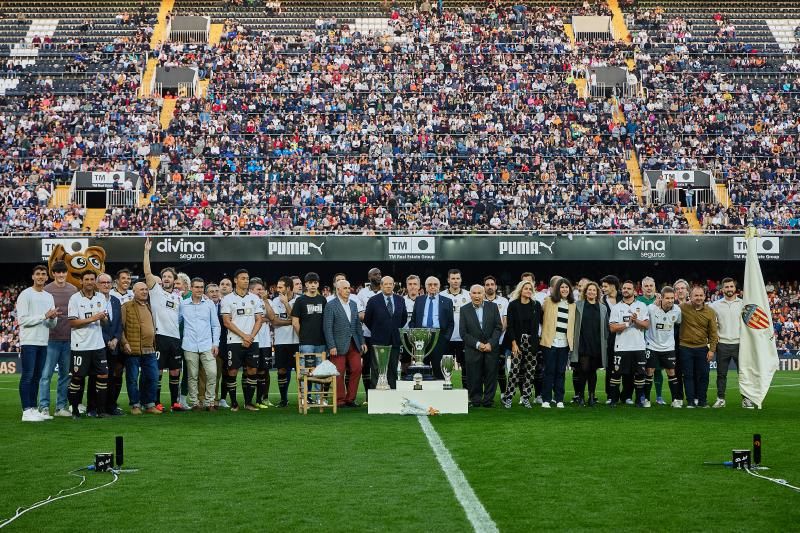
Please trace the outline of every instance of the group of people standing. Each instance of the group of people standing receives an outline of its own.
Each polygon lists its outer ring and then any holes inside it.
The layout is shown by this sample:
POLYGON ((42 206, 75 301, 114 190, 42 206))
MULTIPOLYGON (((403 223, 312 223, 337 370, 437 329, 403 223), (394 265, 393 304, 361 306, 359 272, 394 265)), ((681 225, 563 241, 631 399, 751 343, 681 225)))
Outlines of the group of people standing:
POLYGON ((661 368, 666 371, 672 407, 706 407, 710 362, 716 354, 718 368, 716 408, 725 406, 726 376, 731 359, 737 362, 741 304, 734 279, 723 279, 723 298, 707 305, 705 288, 680 280, 657 291, 653 278, 643 278, 639 295, 635 284, 609 275, 596 282, 583 278, 574 286, 567 278, 553 275, 546 289, 537 291, 533 273, 525 272, 507 299, 499 294, 494 275, 464 290, 460 270, 449 269, 445 291, 437 277, 407 276, 402 297, 393 278, 371 268, 365 288, 353 295, 345 273, 333 277, 334 294, 322 295, 319 275, 282 276, 273 287, 242 269, 214 284, 165 268, 156 276, 150 268, 150 240, 145 245, 142 279, 131 286, 132 273, 125 268, 117 273, 115 284, 108 274, 81 273, 80 290, 66 281, 67 266, 57 262, 51 269, 54 279, 50 284, 45 266, 34 267, 33 286, 22 292, 16 306, 22 341, 20 394, 24 421, 42 421, 58 416, 79 418, 84 414, 100 417, 124 414, 118 403, 124 375, 131 414, 160 414, 165 408, 161 400, 161 376, 167 372, 171 411, 240 409, 237 378, 241 369, 242 408, 252 411, 269 408, 270 370, 276 367, 280 407, 286 407, 295 353, 324 354, 339 370, 337 398, 341 407, 354 407, 361 382, 367 394, 379 378, 372 345, 392 346, 387 379, 393 389, 412 361, 401 347, 400 328, 438 328, 439 338, 427 359, 435 379, 443 379, 441 361, 444 353, 455 355, 471 407, 493 407, 498 387, 502 406, 510 408, 518 391, 522 407, 564 408, 566 369, 573 368, 574 405, 598 405, 598 370, 605 369, 606 403, 613 407, 623 403, 650 408, 654 383, 657 403, 663 404, 661 368), (56 367, 59 372, 55 410, 50 414, 50 383, 56 367), (88 376, 87 406, 82 404, 88 376))

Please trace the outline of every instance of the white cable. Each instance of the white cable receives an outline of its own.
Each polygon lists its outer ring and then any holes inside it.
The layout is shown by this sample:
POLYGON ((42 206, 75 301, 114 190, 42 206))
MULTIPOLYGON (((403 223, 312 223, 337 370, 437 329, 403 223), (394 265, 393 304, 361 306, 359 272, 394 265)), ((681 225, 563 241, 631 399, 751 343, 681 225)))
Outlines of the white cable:
POLYGON ((65 492, 76 489, 82 486, 86 479, 85 475, 74 473, 85 469, 73 470, 67 474, 82 478, 78 485, 60 491, 55 496, 49 496, 45 499, 32 504, 26 508, 18 508, 14 516, 0 523, 0 530, 26 513, 37 508, 58 500, 94 491, 111 485, 119 479, 119 474, 112 472, 114 477, 111 481, 99 486, 68 494, 61 494, 65 492))
POLYGON ((771 481, 779 485, 787 487, 796 491, 800 492, 800 488, 789 484, 787 480, 783 479, 767 477, 757 473, 749 468, 750 467, 745 466, 744 469, 751 475, 755 477, 760 478, 771 481))

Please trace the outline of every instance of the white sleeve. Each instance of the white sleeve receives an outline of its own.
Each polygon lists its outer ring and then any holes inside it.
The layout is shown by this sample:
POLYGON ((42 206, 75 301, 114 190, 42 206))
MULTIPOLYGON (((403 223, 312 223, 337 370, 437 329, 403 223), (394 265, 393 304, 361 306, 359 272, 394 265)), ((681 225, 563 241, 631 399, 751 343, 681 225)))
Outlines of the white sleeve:
POLYGON ((29 327, 33 327, 42 323, 45 319, 44 315, 36 316, 31 315, 31 305, 29 299, 30 292, 24 291, 17 300, 16 311, 17 309, 17 320, 20 326, 29 327))
POLYGON ((220 307, 220 314, 226 315, 224 314, 230 315, 231 313, 230 299, 228 297, 224 297, 222 301, 220 307))
POLYGON ((254 300, 256 300, 256 304, 255 308, 254 313, 257 314, 265 315, 266 313, 265 306, 263 300, 259 297, 254 300))
POLYGON ((621 314, 618 306, 616 305, 611 308, 611 310, 609 320, 610 323, 614 323, 618 324, 623 322, 621 314))
POLYGON ((77 319, 84 318, 80 316, 80 311, 78 303, 78 299, 74 295, 69 299, 68 306, 68 319, 77 319))

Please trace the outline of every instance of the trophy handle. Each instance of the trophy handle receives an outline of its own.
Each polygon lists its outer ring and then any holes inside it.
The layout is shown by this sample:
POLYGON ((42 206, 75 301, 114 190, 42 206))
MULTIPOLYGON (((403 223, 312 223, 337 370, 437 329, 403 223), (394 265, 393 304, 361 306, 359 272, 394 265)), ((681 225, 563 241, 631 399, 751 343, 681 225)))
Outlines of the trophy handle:
POLYGON ((430 345, 426 347, 426 352, 425 357, 431 354, 435 349, 438 343, 439 333, 440 335, 440 329, 430 329, 429 332, 431 336, 430 338, 431 340, 430 345))
POLYGON ((406 329, 400 329, 400 335, 401 343, 406 352, 413 355, 414 351, 410 346, 409 348, 409 342, 411 342, 407 340, 407 335, 405 334, 409 331, 406 329))

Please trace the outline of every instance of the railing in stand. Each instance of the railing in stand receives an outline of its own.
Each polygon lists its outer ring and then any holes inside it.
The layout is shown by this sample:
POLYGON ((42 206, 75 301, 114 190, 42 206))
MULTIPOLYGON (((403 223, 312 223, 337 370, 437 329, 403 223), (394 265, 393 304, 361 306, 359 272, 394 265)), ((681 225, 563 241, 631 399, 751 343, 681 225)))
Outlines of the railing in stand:
POLYGON ((140 196, 138 190, 122 190, 106 189, 106 207, 138 207, 139 205, 140 196))

